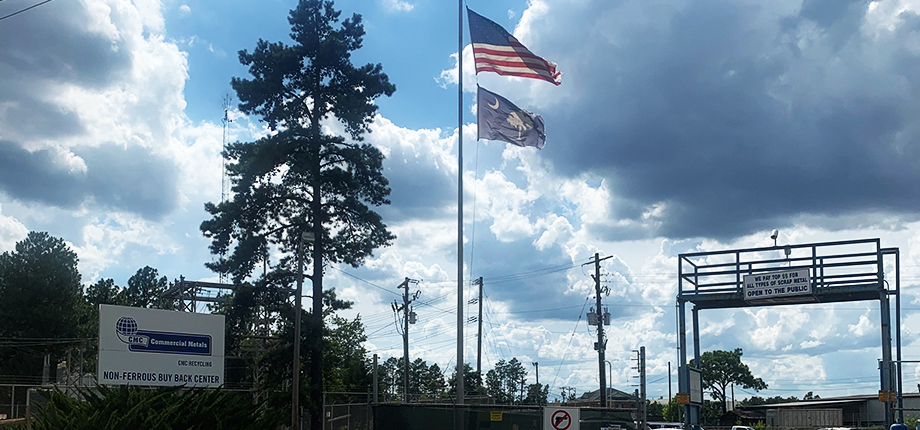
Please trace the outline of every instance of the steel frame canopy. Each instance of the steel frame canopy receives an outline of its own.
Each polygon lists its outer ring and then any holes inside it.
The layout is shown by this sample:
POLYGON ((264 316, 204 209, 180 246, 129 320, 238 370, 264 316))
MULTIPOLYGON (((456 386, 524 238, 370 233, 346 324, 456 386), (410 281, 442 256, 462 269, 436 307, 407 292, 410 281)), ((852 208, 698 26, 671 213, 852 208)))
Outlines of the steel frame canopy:
MULTIPOLYGON (((678 336, 679 394, 684 399, 690 398, 691 386, 691 369, 688 365, 687 349, 686 304, 692 303, 693 358, 696 363, 701 359, 698 310, 800 304, 879 300, 880 305, 882 357, 880 361, 880 397, 895 390, 903 422, 903 407, 901 394, 900 297, 899 248, 881 248, 880 239, 869 239, 679 254, 678 264, 677 331, 678 336), (892 360, 891 314, 889 298, 895 295, 896 309, 897 361, 892 360), (885 278, 885 265, 887 261, 893 269, 893 286, 885 278)), ((700 404, 694 400, 685 405, 685 423, 689 427, 700 422, 700 404)), ((892 404, 886 402, 886 429, 891 423, 892 404)))

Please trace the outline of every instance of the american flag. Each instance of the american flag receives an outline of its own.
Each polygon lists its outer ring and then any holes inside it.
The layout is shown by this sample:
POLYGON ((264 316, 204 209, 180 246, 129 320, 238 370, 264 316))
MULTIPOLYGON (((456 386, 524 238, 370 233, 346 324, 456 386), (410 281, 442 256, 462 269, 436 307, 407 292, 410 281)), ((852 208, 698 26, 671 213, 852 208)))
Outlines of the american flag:
POLYGON ((496 23, 467 8, 476 69, 476 72, 494 72, 500 75, 524 77, 545 80, 557 85, 561 85, 561 72, 556 71, 556 63, 549 62, 534 54, 520 43, 517 39, 496 23))

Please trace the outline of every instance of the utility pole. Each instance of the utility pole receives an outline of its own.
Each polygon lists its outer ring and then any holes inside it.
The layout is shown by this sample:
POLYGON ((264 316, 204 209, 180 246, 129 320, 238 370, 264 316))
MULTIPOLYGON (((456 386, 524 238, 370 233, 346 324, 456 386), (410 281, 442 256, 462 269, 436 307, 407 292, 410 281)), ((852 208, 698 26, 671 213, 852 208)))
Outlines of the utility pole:
POLYGON ((394 299, 392 306, 394 313, 403 312, 403 326, 404 360, 404 400, 407 404, 409 400, 408 396, 409 392, 408 388, 409 384, 409 351, 408 347, 409 343, 409 325, 416 323, 416 313, 411 309, 410 304, 419 297, 421 291, 417 291, 410 300, 409 293, 409 283, 418 283, 418 281, 406 277, 402 283, 397 288, 404 288, 403 300, 403 304, 399 305, 394 299))
POLYGON ((734 384, 735 383, 732 383, 731 388, 731 411, 734 411, 735 407, 734 385, 734 384))
POLYGON ((671 374, 672 376, 671 369, 671 363, 669 360, 668 365, 668 385, 669 389, 668 404, 670 405, 672 397, 672 379, 671 374))
POLYGON ((568 386, 566 387, 561 387, 562 392, 561 392, 563 403, 567 403, 570 399, 574 399, 576 393, 576 389, 577 388, 568 386))
POLYGON ((483 279, 484 278, 480 277, 473 283, 478 285, 479 287, 478 308, 479 306, 478 321, 478 329, 477 352, 477 372, 481 380, 482 376, 481 371, 481 363, 482 341, 482 318, 483 296, 483 279))
POLYGON ((645 356, 645 347, 641 346, 639 350, 639 357, 640 387, 640 408, 639 413, 640 425, 640 429, 646 429, 647 413, 646 375, 645 356))
POLYGON ((537 362, 533 362, 531 363, 535 366, 536 378, 536 385, 538 390, 536 400, 538 405, 542 404, 541 403, 540 399, 542 396, 542 387, 539 382, 539 363, 537 362))
POLYGON ((610 321, 609 312, 604 311, 602 315, 600 266, 600 262, 614 256, 608 256, 601 259, 599 253, 595 253, 594 260, 585 264, 595 263, 595 273, 592 278, 595 280, 596 304, 596 312, 593 311, 588 313, 588 324, 597 326, 597 341, 595 344, 595 348, 598 352, 599 380, 600 388, 599 393, 600 395, 599 400, 601 408, 606 406, 607 393, 606 380, 605 357, 606 340, 604 338, 604 325, 609 325, 610 321))
POLYGON ((378 389, 378 383, 379 385, 378 376, 378 356, 375 352, 373 355, 373 401, 374 405, 379 404, 378 389))

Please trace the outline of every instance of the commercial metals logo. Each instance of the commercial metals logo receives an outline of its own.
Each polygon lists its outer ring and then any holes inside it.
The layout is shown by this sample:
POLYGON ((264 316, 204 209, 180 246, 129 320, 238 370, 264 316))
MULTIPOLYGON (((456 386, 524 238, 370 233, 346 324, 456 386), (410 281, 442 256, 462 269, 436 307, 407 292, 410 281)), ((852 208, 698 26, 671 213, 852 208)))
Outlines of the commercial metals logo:
POLYGON ((170 354, 211 355, 211 336, 207 335, 140 330, 135 319, 128 316, 122 316, 117 320, 115 327, 118 338, 128 345, 128 349, 133 352, 165 353, 170 354))

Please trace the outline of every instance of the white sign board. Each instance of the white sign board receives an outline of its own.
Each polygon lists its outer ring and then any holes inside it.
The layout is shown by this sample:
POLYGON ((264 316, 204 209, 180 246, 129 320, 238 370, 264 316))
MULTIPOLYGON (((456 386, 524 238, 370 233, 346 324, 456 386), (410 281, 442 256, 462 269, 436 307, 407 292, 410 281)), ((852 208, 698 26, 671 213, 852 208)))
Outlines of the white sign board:
POLYGON ((107 385, 181 386, 218 387, 224 384, 224 346, 225 320, 223 315, 192 313, 108 305, 100 305, 99 336, 98 383, 107 385))
POLYGON ((576 408, 544 407, 544 430, 580 430, 580 409, 576 408))
POLYGON ((690 402, 694 404, 703 404, 703 387, 701 370, 694 368, 689 368, 689 392, 690 402))
POLYGON ((751 275, 745 275, 743 279, 743 290, 744 300, 749 301, 753 301, 800 295, 808 295, 812 294, 812 290, 808 268, 782 271, 768 272, 751 275))

